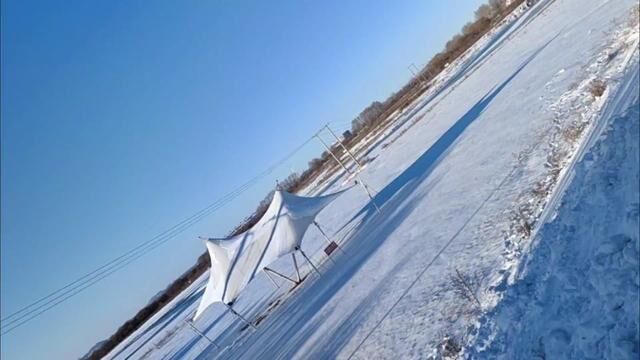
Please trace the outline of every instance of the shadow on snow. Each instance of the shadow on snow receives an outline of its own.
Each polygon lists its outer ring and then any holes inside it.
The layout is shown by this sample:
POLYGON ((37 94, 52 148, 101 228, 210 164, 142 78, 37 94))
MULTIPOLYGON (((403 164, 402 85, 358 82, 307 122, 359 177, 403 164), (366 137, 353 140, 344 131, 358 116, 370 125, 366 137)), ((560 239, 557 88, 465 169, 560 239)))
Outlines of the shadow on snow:
MULTIPOLYGON (((350 279, 367 260, 404 221, 420 202, 421 198, 438 184, 444 175, 434 177, 430 176, 435 168, 445 157, 464 132, 521 71, 542 52, 542 51, 555 37, 531 54, 517 69, 513 74, 486 94, 459 119, 426 151, 413 163, 375 196, 375 201, 380 205, 384 205, 384 216, 374 217, 376 211, 371 202, 366 205, 341 228, 362 216, 362 220, 343 247, 348 256, 338 255, 337 259, 343 259, 333 264, 325 262, 330 268, 324 271, 324 275, 311 282, 307 282, 256 330, 251 339, 223 354, 223 358, 238 358, 244 356, 252 358, 289 358, 295 355, 317 330, 326 319, 326 315, 320 313, 323 308, 350 279), (429 181, 423 188, 422 196, 415 196, 414 192, 428 177, 429 181)), ((310 355, 322 353, 337 354, 348 342, 357 329, 356 323, 368 315, 367 308, 383 289, 379 285, 369 293, 346 320, 337 325, 329 338, 312 346, 310 355)), ((385 276, 393 275, 397 270, 389 271, 385 276)))

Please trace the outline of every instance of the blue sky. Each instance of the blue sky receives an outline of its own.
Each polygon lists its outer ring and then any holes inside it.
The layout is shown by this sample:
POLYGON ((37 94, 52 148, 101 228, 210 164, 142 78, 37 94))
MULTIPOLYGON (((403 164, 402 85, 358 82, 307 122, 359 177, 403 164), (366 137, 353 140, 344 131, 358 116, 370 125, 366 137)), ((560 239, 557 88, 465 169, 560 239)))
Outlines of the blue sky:
MULTIPOLYGON (((409 63, 424 64, 473 14, 481 0, 428 1, 183 1, 67 1, 63 2, 3 0, 2 5, 2 219, 1 296, 3 317, 165 230, 257 174, 312 135, 323 123, 332 122, 341 130, 372 100, 382 100, 409 79, 409 63)), ((2 359, 75 358, 106 337, 194 261, 204 250, 196 235, 223 235, 254 208, 267 190, 293 169, 300 170, 320 149, 319 143, 311 143, 291 160, 220 211, 113 276, 2 338, 2 359)))

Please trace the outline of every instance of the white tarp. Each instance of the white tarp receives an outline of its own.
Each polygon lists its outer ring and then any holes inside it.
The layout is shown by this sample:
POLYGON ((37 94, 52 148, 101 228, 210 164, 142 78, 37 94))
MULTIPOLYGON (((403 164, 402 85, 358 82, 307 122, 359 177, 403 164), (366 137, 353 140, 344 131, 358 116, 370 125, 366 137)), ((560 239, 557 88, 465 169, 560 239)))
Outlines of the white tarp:
POLYGON ((345 190, 333 194, 317 197, 302 197, 282 191, 276 191, 268 208, 260 220, 250 229, 243 233, 227 239, 209 239, 205 241, 211 260, 211 266, 209 278, 205 291, 195 315, 194 320, 198 318, 209 305, 218 302, 228 304, 234 301, 242 290, 256 275, 260 271, 280 257, 294 251, 298 248, 307 229, 313 222, 318 213, 345 190))

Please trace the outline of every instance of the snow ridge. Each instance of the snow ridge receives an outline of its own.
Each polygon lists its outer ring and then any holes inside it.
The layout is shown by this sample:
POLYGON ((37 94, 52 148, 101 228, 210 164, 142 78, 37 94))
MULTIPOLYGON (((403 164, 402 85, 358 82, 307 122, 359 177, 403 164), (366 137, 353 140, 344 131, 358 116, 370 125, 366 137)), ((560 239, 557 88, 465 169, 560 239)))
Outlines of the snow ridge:
POLYGON ((617 116, 603 120, 609 125, 603 137, 586 152, 577 166, 554 219, 541 227, 524 262, 518 280, 504 291, 503 298, 497 306, 480 319, 479 328, 474 330, 465 357, 470 358, 526 359, 535 358, 581 358, 636 359, 640 353, 638 292, 640 285, 639 262, 640 244, 638 236, 640 206, 639 173, 640 103, 638 99, 638 67, 637 59, 626 79, 632 86, 622 86, 620 96, 633 105, 617 110, 617 116))

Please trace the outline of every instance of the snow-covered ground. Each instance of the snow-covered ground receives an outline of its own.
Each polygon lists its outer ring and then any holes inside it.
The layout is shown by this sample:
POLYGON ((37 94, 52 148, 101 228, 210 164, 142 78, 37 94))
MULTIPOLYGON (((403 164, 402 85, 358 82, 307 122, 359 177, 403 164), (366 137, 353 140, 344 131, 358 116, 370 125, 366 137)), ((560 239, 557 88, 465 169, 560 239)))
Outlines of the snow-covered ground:
POLYGON ((640 207, 640 113, 638 67, 636 63, 627 76, 627 81, 603 116, 604 136, 581 157, 566 188, 556 192, 556 199, 562 199, 558 209, 551 204, 547 221, 542 225, 518 270, 517 281, 503 291, 502 298, 498 305, 482 317, 479 329, 473 329, 473 339, 469 345, 469 356, 475 358, 528 359, 532 358, 619 359, 637 359, 640 355, 640 336, 638 329, 640 314, 639 302, 640 280, 640 244, 638 235, 640 207))
MULTIPOLYGON (((322 277, 302 268, 309 278, 294 290, 284 281, 276 290, 263 274, 250 284, 233 308, 251 320, 261 319, 256 330, 248 328, 223 307, 213 306, 195 325, 217 345, 197 335, 184 321, 193 315, 206 280, 207 273, 112 352, 108 358, 155 359, 424 358, 441 356, 437 351, 445 337, 468 345, 464 352, 475 358, 518 355, 525 358, 541 344, 546 354, 588 355, 621 358, 637 349, 637 337, 630 336, 633 298, 624 292, 638 285, 637 274, 622 272, 638 255, 637 239, 630 234, 637 225, 638 204, 623 202, 630 190, 619 185, 635 171, 622 165, 638 160, 623 154, 637 150, 638 139, 626 135, 637 130, 637 109, 637 104, 615 121, 603 141, 594 142, 613 116, 634 104, 622 94, 637 91, 637 32, 627 19, 636 0, 546 0, 500 26, 459 61, 449 67, 437 87, 420 98, 365 151, 371 161, 361 175, 375 192, 375 202, 383 208, 379 215, 363 191, 353 188, 322 212, 317 220, 343 247, 328 260, 321 252, 325 240, 311 229, 303 241, 303 248, 321 265, 322 277), (594 97, 594 80, 605 82, 606 90, 594 97), (567 314, 562 327, 552 325, 560 314, 567 314), (579 318, 584 313, 601 312, 603 317, 579 318), (607 194, 620 201, 606 208, 607 194), (594 295, 594 301, 586 303, 582 297, 594 295), (570 214, 585 210, 584 217, 570 214), (609 304, 616 308, 603 315, 609 304)), ((290 258, 282 258, 274 267, 292 275, 290 258)), ((342 183, 338 177, 322 190, 335 191, 342 183)))

